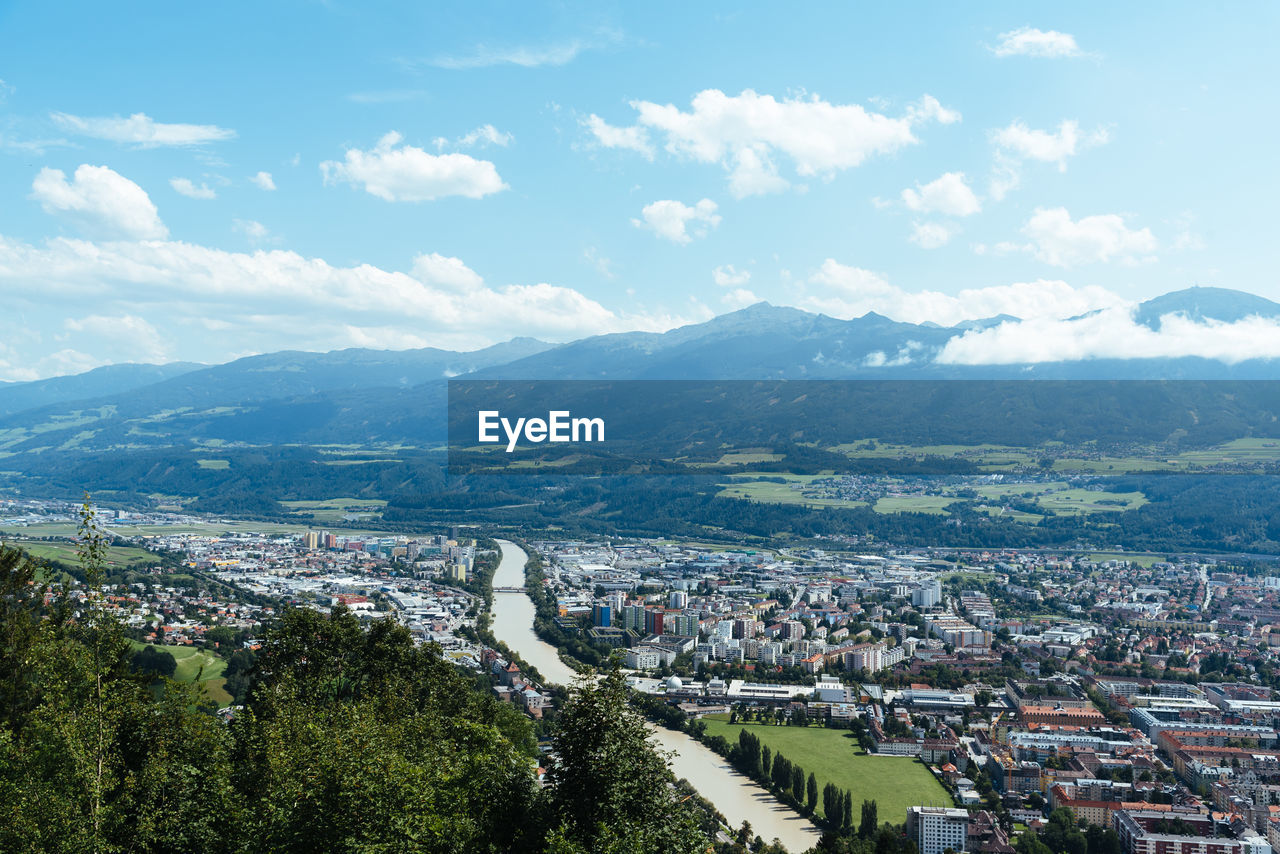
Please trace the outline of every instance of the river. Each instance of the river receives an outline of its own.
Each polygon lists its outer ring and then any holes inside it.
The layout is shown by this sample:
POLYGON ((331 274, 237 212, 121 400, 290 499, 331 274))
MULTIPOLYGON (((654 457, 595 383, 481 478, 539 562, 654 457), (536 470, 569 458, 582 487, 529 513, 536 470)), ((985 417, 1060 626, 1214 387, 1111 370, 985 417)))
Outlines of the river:
MULTIPOLYGON (((661 749, 674 752, 670 765, 676 776, 685 778, 737 828, 745 820, 750 822, 753 832, 768 840, 776 838, 792 852, 804 851, 818 843, 819 833, 809 821, 781 804, 769 793, 729 766, 727 761, 686 734, 655 725, 652 738, 661 749)), ((525 593, 495 592, 492 608, 492 627, 495 637, 517 652, 547 679, 558 684, 573 684, 576 673, 561 661, 555 648, 538 638, 532 627, 535 614, 534 605, 525 593)), ((526 553, 512 542, 499 540, 503 555, 493 581, 495 587, 523 588, 526 553)))

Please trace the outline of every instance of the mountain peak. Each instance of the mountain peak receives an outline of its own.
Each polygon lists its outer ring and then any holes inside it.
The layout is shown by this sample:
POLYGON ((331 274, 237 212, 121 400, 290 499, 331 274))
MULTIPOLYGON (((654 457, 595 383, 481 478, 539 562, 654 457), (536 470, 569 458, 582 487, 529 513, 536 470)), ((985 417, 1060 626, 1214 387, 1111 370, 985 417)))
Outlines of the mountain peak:
POLYGON ((1280 317, 1280 304, 1250 293, 1225 288, 1197 286, 1164 294, 1141 303, 1135 313, 1135 321, 1154 329, 1158 327, 1162 316, 1170 314, 1182 314, 1194 321, 1214 320, 1230 323, 1252 316, 1269 317, 1280 317))

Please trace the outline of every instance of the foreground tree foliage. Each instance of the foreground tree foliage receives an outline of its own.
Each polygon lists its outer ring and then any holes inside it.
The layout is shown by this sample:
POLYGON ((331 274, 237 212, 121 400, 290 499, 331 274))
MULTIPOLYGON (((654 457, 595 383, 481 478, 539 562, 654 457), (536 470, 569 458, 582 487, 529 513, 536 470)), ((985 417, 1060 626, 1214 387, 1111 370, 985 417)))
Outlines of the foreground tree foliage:
POLYGON ((49 590, 39 582, 39 567, 21 552, 0 547, 0 852, 369 852, 691 852, 708 850, 710 842, 697 825, 703 814, 684 804, 664 761, 648 744, 643 722, 627 707, 620 677, 583 687, 566 706, 555 739, 558 761, 545 791, 534 783, 536 747, 530 722, 512 707, 479 690, 433 646, 415 646, 407 630, 388 620, 365 626, 350 612, 287 611, 267 635, 248 682, 245 705, 227 725, 196 686, 174 682, 140 663, 100 595, 101 539, 86 507, 81 560, 87 582, 84 588, 49 590))
POLYGON ((553 743, 553 760, 547 772, 548 809, 551 829, 548 849, 557 852, 582 852, 586 854, 641 851, 680 854, 707 851, 709 842, 699 829, 699 814, 673 785, 673 779, 664 756, 655 751, 649 741, 648 725, 627 703, 627 687, 616 669, 598 682, 582 681, 561 713, 553 743))

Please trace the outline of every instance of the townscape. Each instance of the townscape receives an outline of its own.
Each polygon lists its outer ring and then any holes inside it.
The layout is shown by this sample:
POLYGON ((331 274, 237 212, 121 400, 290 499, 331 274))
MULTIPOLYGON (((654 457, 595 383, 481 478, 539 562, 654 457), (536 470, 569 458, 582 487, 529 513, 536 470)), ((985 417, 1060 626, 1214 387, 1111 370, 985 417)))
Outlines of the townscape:
MULTIPOLYGON (((534 604, 533 629, 573 670, 623 673, 636 706, 658 724, 683 732, 819 826, 848 826, 845 801, 872 804, 879 821, 898 826, 921 854, 1030 851, 1084 844, 1090 854, 1266 854, 1280 842, 1280 579, 1262 562, 1190 556, 921 548, 843 541, 771 549, 675 540, 529 540, 523 586, 497 590, 534 604), (774 772, 782 762, 806 775, 797 787, 774 772)), ((194 675, 225 718, 235 717, 264 626, 290 607, 352 614, 365 623, 391 618, 543 728, 557 716, 565 691, 500 639, 511 627, 490 624, 500 550, 487 530, 410 535, 311 528, 254 532, 252 522, 102 512, 112 544, 135 562, 115 567, 106 601, 142 650, 208 659, 194 675)), ((43 533, 67 520, 68 503, 14 499, 5 507, 6 540, 31 547, 60 541, 43 533)))

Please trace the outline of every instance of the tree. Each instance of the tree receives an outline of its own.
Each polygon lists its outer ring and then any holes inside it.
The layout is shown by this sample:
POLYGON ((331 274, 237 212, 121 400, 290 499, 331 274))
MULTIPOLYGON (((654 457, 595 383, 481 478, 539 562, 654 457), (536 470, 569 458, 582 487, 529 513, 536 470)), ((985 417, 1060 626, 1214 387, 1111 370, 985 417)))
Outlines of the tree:
POLYGON ((645 721, 627 705, 627 689, 619 671, 614 670, 598 683, 583 679, 561 711, 552 744, 554 761, 547 771, 548 806, 552 829, 551 841, 562 840, 582 851, 692 852, 705 850, 708 840, 699 833, 697 817, 689 806, 677 798, 666 756, 653 750, 645 721))
POLYGON ((833 783, 828 782, 823 789, 823 813, 828 824, 838 827, 842 817, 842 802, 839 790, 833 783))
POLYGON ((853 825, 852 794, 846 790, 843 795, 842 814, 842 828, 846 830, 852 829, 853 825))
POLYGON ((878 828, 877 807, 877 802, 873 800, 864 800, 861 809, 861 820, 858 830, 858 836, 863 839, 870 839, 876 832, 878 828))
POLYGON ((807 803, 808 809, 811 814, 816 811, 819 791, 815 775, 811 772, 808 776, 807 783, 807 803))
POLYGON ((131 666, 135 672, 157 678, 162 677, 172 679, 176 670, 176 660, 172 654, 165 650, 160 649, 152 645, 146 645, 131 656, 131 666))

